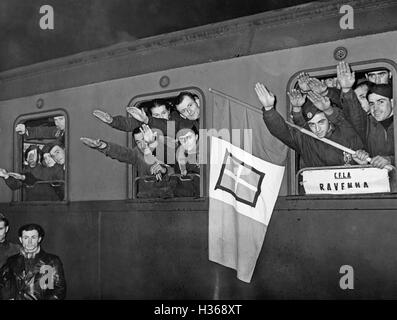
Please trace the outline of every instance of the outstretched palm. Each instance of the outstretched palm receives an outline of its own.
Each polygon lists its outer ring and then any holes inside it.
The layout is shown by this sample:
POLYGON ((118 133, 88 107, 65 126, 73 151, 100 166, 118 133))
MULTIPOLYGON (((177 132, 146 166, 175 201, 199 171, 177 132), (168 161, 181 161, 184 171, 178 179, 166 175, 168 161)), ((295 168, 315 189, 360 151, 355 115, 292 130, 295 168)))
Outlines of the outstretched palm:
POLYGON ((322 82, 319 79, 315 78, 310 78, 308 82, 308 85, 311 91, 312 90, 314 92, 321 94, 322 94, 327 90, 327 86, 322 82))
POLYGON ((144 139, 146 143, 150 144, 156 141, 156 137, 157 135, 156 131, 154 134, 153 132, 149 126, 145 124, 144 123, 140 129, 141 133, 142 132, 144 139))
POLYGON ((137 120, 139 121, 147 124, 149 119, 148 118, 146 114, 143 109, 140 109, 136 107, 131 106, 133 107, 127 107, 126 109, 129 114, 137 120))
POLYGON ((106 123, 110 124, 113 120, 112 116, 106 112, 99 110, 94 110, 93 113, 94 116, 103 122, 106 123))
POLYGON ((305 92, 310 90, 310 88, 308 84, 308 82, 310 78, 309 74, 303 72, 299 74, 298 79, 298 84, 301 90, 305 92))
POLYGON ((288 94, 292 107, 300 107, 304 104, 306 99, 306 95, 302 95, 299 90, 293 89, 289 92, 286 93, 288 94))
POLYGON ((349 89, 354 85, 355 79, 355 73, 350 71, 350 69, 349 64, 343 61, 338 64, 337 69, 337 79, 342 89, 349 89))
POLYGON ((322 111, 324 111, 330 108, 331 106, 330 99, 327 97, 321 96, 320 94, 313 92, 309 92, 308 95, 309 100, 313 103, 316 108, 322 111))
POLYGON ((81 137, 80 140, 82 143, 91 148, 97 149, 103 147, 104 143, 98 139, 93 139, 85 137, 81 137))
POLYGON ((255 91, 260 101, 266 110, 271 110, 269 109, 273 108, 275 101, 275 96, 269 91, 266 88, 262 83, 256 83, 255 87, 255 91))

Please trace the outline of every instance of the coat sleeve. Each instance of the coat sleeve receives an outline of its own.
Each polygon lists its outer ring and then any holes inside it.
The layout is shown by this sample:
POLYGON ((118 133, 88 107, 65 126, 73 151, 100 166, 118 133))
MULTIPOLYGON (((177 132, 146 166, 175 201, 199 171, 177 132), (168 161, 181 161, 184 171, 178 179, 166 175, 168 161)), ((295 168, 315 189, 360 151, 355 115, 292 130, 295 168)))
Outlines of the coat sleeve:
POLYGON ((341 99, 342 107, 345 118, 350 122, 355 130, 359 135, 362 141, 366 142, 367 115, 365 111, 363 110, 359 101, 356 95, 353 90, 350 90, 346 93, 341 93, 341 99))
POLYGON ((271 134, 280 140, 289 147, 293 149, 299 153, 301 153, 302 147, 301 148, 302 140, 302 133, 296 129, 288 126, 285 122, 281 115, 273 108, 271 110, 267 111, 262 107, 263 113, 263 118, 266 125, 271 134))
POLYGON ((121 131, 130 132, 135 131, 133 130, 141 125, 139 121, 132 117, 128 117, 119 115, 113 117, 113 121, 110 124, 111 127, 121 131))
POLYGON ((340 108, 342 108, 341 97, 341 90, 336 88, 331 87, 327 89, 328 91, 326 95, 330 100, 332 103, 333 104, 340 108))
POLYGON ((23 184, 23 182, 10 176, 6 179, 4 179, 5 182, 8 187, 12 190, 16 190, 22 188, 23 184))
POLYGON ((363 149, 364 145, 361 138, 356 131, 353 126, 350 122, 346 120, 344 114, 341 109, 337 108, 333 108, 333 112, 331 115, 327 115, 328 120, 333 124, 341 129, 342 132, 347 144, 346 147, 350 148, 354 150, 363 149))
POLYGON ((293 123, 301 127, 304 127, 306 123, 306 122, 301 111, 299 112, 297 112, 291 111, 291 114, 293 123))
POLYGON ((53 264, 54 271, 53 278, 54 282, 53 284, 53 288, 50 294, 46 297, 50 300, 61 300, 65 299, 66 295, 66 282, 63 267, 61 260, 57 257, 54 257, 53 264))
MULTIPOLYGON (((155 128, 161 131, 162 135, 167 136, 167 123, 170 122, 169 125, 171 125, 171 122, 172 120, 169 121, 165 119, 156 118, 152 117, 149 117, 149 119, 148 124, 150 128, 155 128)), ((175 127, 175 122, 174 124, 174 129, 175 127)))
POLYGON ((103 141, 107 143, 107 147, 103 149, 97 149, 100 151, 106 155, 106 156, 117 160, 121 162, 127 163, 135 165, 137 163, 140 152, 136 146, 132 149, 110 142, 103 141))
POLYGON ((29 127, 27 128, 27 132, 24 136, 26 140, 37 139, 52 139, 56 137, 57 137, 57 133, 58 131, 57 127, 52 126, 50 127, 29 127))

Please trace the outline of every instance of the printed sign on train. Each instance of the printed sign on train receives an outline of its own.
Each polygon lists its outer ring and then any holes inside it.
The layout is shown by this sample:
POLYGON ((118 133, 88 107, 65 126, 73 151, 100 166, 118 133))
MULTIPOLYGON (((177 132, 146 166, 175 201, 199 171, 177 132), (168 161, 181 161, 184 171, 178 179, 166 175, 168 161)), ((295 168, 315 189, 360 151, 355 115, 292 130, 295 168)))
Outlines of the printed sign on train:
POLYGON ((390 187, 388 175, 388 171, 386 169, 354 167, 338 169, 326 169, 306 170, 302 172, 302 184, 305 190, 306 194, 348 194, 377 193, 390 192, 390 187))

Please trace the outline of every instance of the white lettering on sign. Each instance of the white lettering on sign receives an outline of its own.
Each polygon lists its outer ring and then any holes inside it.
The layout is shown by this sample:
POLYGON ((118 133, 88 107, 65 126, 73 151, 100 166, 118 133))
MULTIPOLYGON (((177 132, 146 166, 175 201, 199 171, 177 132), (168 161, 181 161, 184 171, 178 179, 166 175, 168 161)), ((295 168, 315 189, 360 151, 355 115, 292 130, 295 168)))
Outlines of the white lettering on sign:
POLYGON ((377 193, 390 192, 390 187, 387 169, 381 169, 370 167, 350 167, 348 168, 320 169, 306 170, 302 172, 303 184, 306 194, 346 194, 369 193, 377 193))

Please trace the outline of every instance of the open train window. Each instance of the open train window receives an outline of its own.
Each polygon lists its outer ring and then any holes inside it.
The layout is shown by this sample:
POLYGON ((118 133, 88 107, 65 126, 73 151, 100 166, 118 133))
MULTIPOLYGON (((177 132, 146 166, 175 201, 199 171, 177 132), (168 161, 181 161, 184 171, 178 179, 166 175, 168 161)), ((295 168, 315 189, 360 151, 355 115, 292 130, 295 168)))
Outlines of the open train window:
POLYGON ((14 124, 15 135, 14 144, 14 167, 12 171, 7 169, 9 178, 5 180, 9 188, 13 190, 13 202, 62 202, 68 199, 67 184, 67 131, 68 123, 66 111, 61 110, 57 110, 49 112, 42 112, 34 114, 24 115, 17 118, 14 124))
MULTIPOLYGON (((203 189, 205 177, 203 165, 199 161, 199 131, 203 124, 199 118, 203 118, 204 100, 202 92, 196 88, 185 88, 178 90, 134 97, 128 105, 143 109, 149 118, 148 126, 156 135, 156 139, 147 141, 153 156, 160 162, 164 164, 160 182, 147 166, 143 168, 138 165, 129 170, 129 198, 134 199, 154 199, 199 198, 203 196, 203 189)), ((142 148, 144 137, 143 133, 136 129, 128 143, 130 148, 142 148)))
MULTIPOLYGON (((290 194, 300 195, 309 194, 318 195, 331 194, 335 195, 380 193, 396 192, 395 150, 396 132, 393 114, 393 97, 396 97, 396 85, 394 80, 396 76, 396 64, 389 60, 379 60, 366 62, 350 63, 350 67, 355 73, 355 82, 352 93, 357 97, 355 106, 360 106, 366 122, 365 135, 364 148, 371 158, 381 156, 390 162, 389 171, 377 169, 370 165, 356 164, 346 153, 344 159, 345 163, 337 166, 327 167, 310 168, 305 165, 302 158, 295 152, 291 153, 289 172, 290 194), (369 87, 375 84, 390 85, 389 93, 383 93, 385 102, 374 101, 379 97, 372 94, 367 101, 366 96, 369 87), (373 136, 375 131, 373 127, 378 128, 377 132, 382 133, 382 139, 386 141, 374 147, 374 140, 368 139, 369 133, 373 136), (380 116, 377 105, 379 103, 386 103, 384 118, 380 116)), ((299 71, 289 81, 287 91, 294 89, 300 89, 298 83, 298 77, 301 72, 307 72, 310 76, 323 81, 329 89, 327 95, 330 99, 332 104, 341 111, 352 124, 355 129, 358 127, 345 111, 341 98, 340 85, 337 80, 336 66, 299 71)), ((300 123, 296 123, 310 131, 310 127, 300 118, 300 123)))

